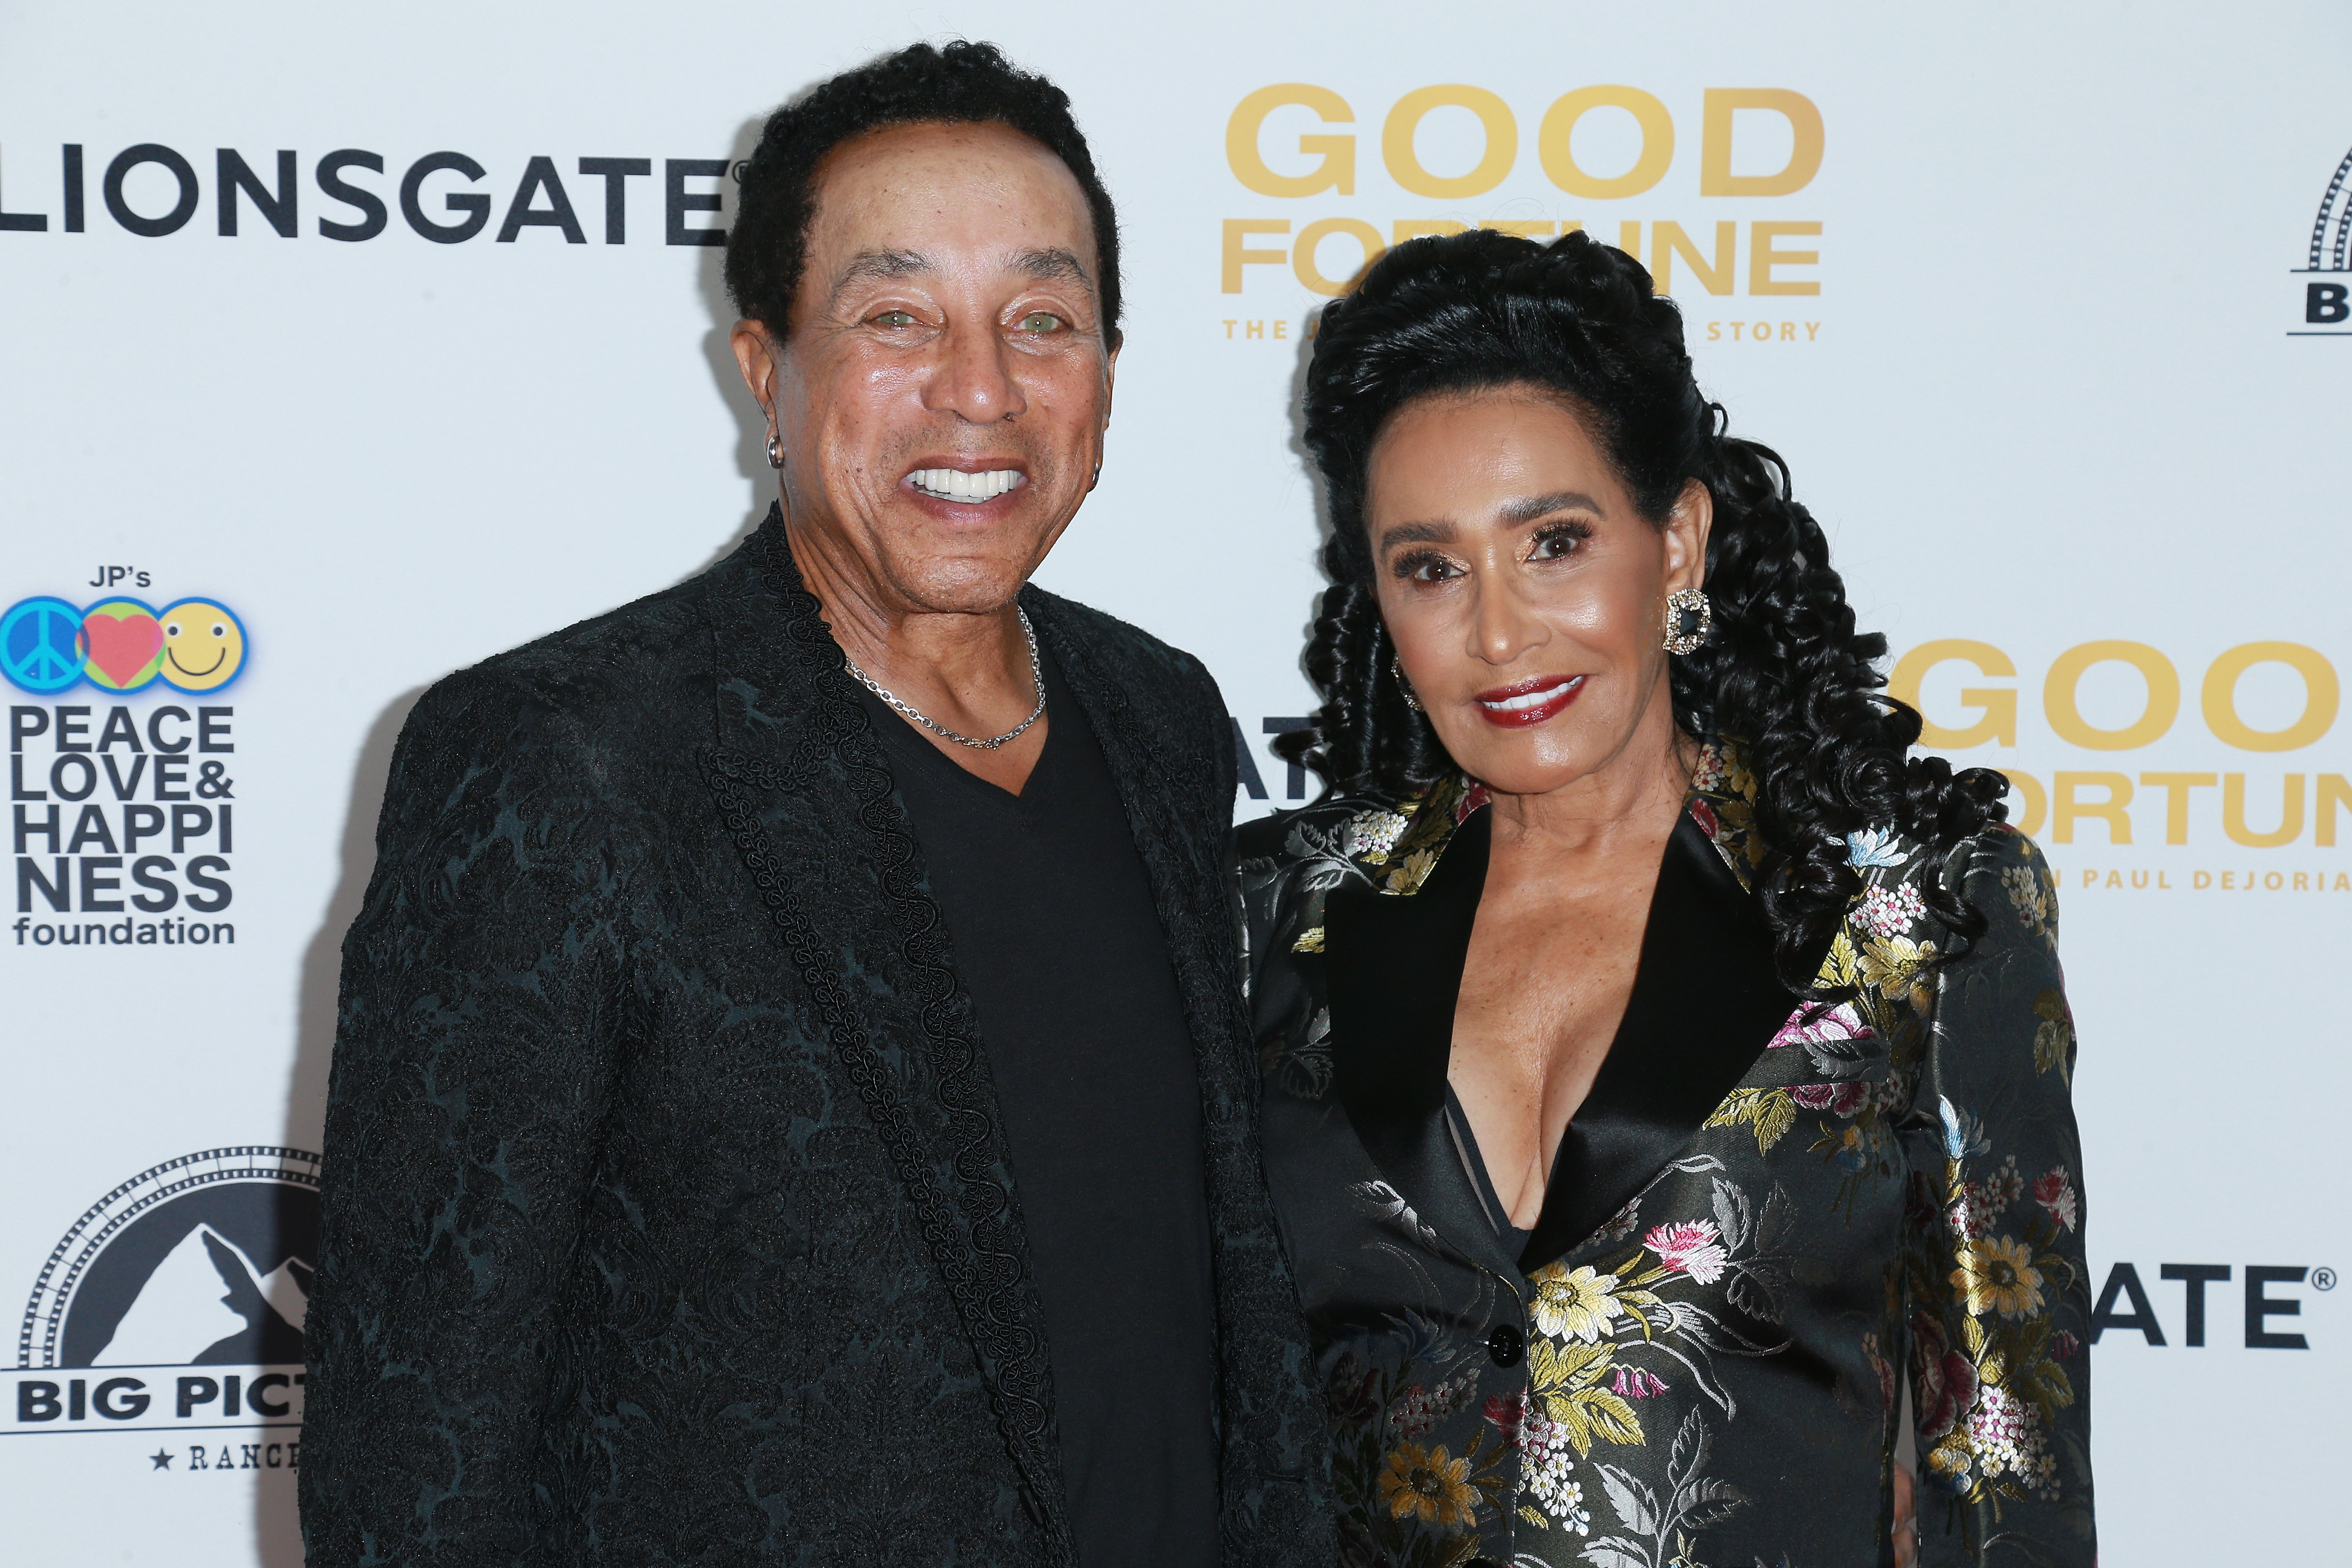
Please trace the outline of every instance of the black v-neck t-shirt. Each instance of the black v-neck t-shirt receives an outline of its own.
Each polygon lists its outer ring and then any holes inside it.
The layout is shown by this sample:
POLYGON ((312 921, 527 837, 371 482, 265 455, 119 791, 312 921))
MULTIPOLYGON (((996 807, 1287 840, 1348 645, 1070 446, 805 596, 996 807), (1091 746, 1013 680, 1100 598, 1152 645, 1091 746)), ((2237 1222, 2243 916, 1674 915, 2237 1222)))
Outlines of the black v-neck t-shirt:
POLYGON ((1219 1559, 1214 1325, 1200 1088, 1190 1035, 1150 884, 1111 773, 1084 715, 1050 660, 1044 663, 1049 729, 1040 758, 1018 797, 963 770, 879 700, 861 690, 911 822, 989 1062, 1045 1324, 1064 1476, 1080 1568, 1213 1568, 1219 1559))

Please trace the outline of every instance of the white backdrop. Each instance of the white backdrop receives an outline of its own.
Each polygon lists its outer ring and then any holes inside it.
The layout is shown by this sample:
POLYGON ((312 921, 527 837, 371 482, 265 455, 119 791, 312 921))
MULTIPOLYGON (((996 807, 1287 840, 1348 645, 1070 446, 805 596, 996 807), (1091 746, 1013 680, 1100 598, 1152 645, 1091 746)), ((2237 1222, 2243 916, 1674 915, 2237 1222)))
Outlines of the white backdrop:
POLYGON ((2343 184, 2352 15, 2337 5, 1965 7, 1193 3, 1177 10, 773 5, 0 5, 0 610, 50 597, 2 626, 16 813, 0 966, 9 1108, 0 1162, 0 1289, 28 1302, 0 1406, 0 1507, 11 1562, 295 1566, 296 1359, 339 938, 362 889, 388 745, 415 693, 443 672, 676 581, 723 552, 764 508, 768 475, 726 345, 716 250, 668 234, 727 222, 732 182, 678 170, 673 215, 670 161, 741 158, 769 107, 833 71, 917 37, 984 36, 1067 86, 1125 217, 1131 315, 1104 480, 1041 579, 1202 654, 1251 742, 1267 810, 1300 791, 1264 745, 1265 720, 1299 714, 1317 525, 1288 410, 1316 287, 1403 223, 1568 221, 1671 262, 1704 384, 1790 460, 1867 621, 1887 630, 1953 754, 2028 775, 2017 803, 2063 876, 2096 1282, 2114 1293, 2096 1364, 2095 1448, 2107 1562, 2162 1564, 2331 1555, 2337 1405, 2352 1388, 2335 1271, 2351 1249, 2329 1149, 2347 1091, 2337 955, 2352 926, 2352 771, 2336 679, 2352 659, 2341 458, 2352 395, 2343 184), (403 214, 403 176, 443 151, 472 161, 423 178, 420 217, 462 224, 449 195, 487 196, 480 232, 440 244, 403 214), (207 658, 245 639, 231 681, 149 674, 152 612, 207 658), (221 232, 222 149, 235 150, 271 202, 289 150, 294 212, 239 196, 236 235, 221 232), (599 159, 645 159, 612 244, 599 159), (562 183, 579 242, 528 176, 535 158, 562 183))

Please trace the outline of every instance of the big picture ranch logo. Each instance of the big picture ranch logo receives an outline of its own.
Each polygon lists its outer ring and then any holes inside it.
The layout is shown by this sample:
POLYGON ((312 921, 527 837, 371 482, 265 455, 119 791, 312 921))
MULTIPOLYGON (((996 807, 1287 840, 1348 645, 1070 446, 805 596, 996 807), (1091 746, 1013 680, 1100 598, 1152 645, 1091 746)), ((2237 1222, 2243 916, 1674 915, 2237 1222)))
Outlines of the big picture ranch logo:
MULTIPOLYGON (((202 1431, 266 1429, 258 1441, 207 1438, 189 1447, 185 1468, 291 1468, 298 1464, 304 1383, 302 1333, 320 1228, 317 1154, 276 1146, 229 1146, 189 1153, 143 1171, 105 1194, 68 1228, 42 1266, 23 1315, 5 1431, 16 1434, 115 1430, 202 1431)), ((179 1452, 168 1444, 154 1458, 159 1470, 179 1452)))

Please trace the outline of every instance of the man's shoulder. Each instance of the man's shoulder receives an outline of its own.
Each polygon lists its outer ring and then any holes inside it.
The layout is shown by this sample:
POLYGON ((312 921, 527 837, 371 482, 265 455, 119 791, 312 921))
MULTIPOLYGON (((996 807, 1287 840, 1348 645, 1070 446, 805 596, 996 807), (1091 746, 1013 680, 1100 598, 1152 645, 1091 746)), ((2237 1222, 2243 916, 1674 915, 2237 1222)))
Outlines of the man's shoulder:
POLYGON ((443 678, 425 691, 408 716, 406 733, 483 759, 529 747, 553 745, 570 751, 612 742, 619 749, 643 749, 688 716, 709 711, 712 658, 709 614, 704 601, 713 574, 706 574, 497 654, 443 678))
POLYGON ((1200 658, 1110 614, 1034 586, 1024 591, 1023 604, 1042 622, 1084 658, 1102 667, 1104 673, 1118 680, 1129 697, 1186 708, 1207 706, 1209 717, 1223 719, 1223 705, 1216 683, 1200 658))

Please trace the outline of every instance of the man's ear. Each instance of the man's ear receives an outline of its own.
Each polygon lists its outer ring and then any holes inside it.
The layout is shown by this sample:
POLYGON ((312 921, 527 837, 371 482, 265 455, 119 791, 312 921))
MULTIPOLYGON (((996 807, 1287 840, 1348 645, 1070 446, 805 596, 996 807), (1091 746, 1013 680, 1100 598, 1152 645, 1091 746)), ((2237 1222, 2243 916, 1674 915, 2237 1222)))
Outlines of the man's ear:
POLYGON ((773 394, 779 368, 780 353, 764 323, 750 319, 738 320, 730 332, 730 344, 745 384, 767 416, 772 431, 774 426, 773 394))
POLYGON ((1666 559, 1665 589, 1670 593, 1682 589, 1702 587, 1706 572, 1706 549, 1713 519, 1712 494, 1702 482, 1689 479, 1670 511, 1664 527, 1666 559))
POLYGON ((1105 403, 1103 413, 1103 428, 1107 430, 1110 421, 1118 357, 1123 344, 1114 342, 1107 356, 1104 384, 1105 403))

